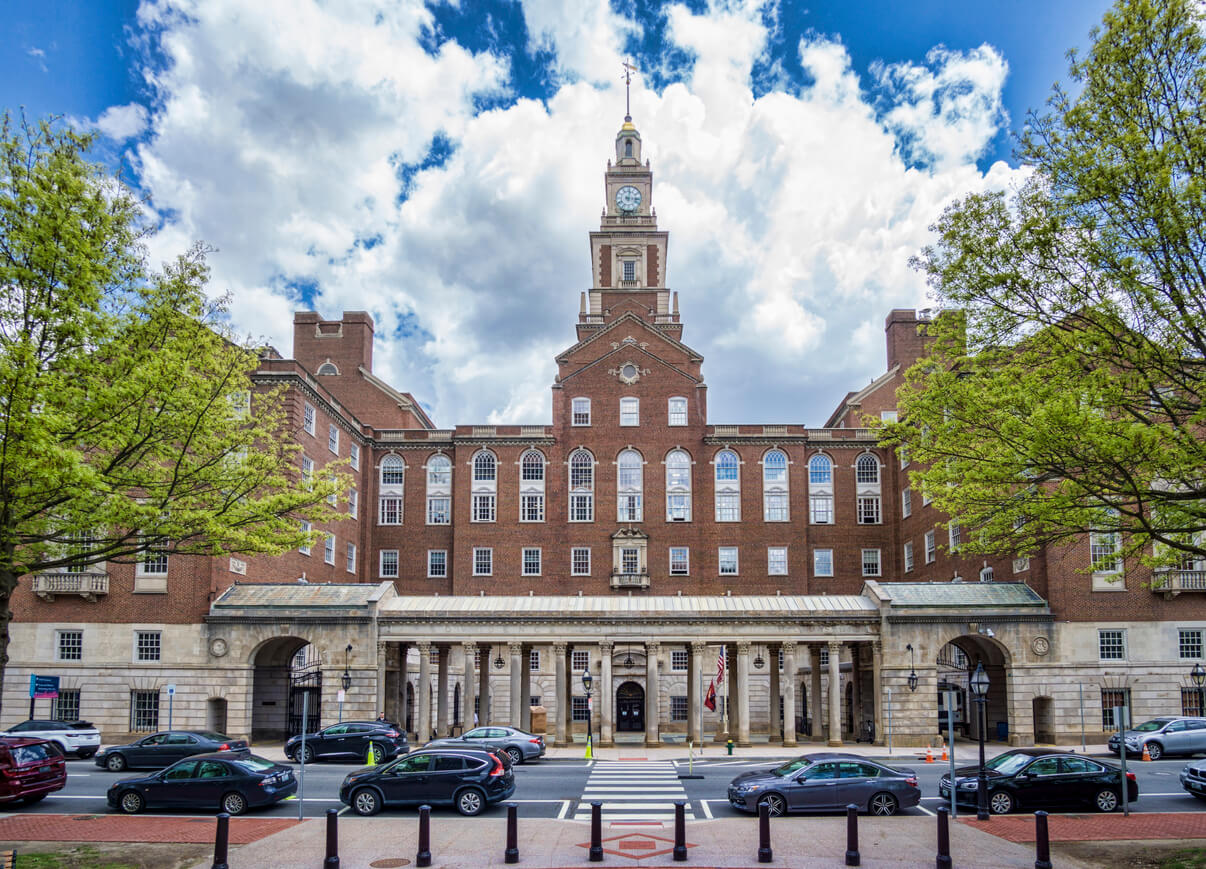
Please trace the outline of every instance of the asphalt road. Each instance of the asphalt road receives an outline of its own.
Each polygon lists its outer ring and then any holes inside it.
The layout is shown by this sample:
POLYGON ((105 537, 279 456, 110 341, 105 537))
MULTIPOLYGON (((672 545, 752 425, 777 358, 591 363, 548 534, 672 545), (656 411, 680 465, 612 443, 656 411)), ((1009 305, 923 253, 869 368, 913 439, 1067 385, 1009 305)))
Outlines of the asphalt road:
MULTIPOLYGON (((521 816, 548 818, 572 818, 593 767, 585 760, 548 759, 515 767, 518 788, 513 799, 520 805, 521 816)), ((112 773, 96 766, 92 761, 68 760, 68 787, 22 812, 92 814, 109 812, 105 794, 112 782, 146 773, 112 773)), ((772 767, 781 761, 711 759, 695 763, 693 772, 703 778, 680 780, 697 819, 731 817, 743 814, 730 807, 725 796, 728 782, 739 773, 752 769, 772 767)), ((1163 812, 1206 811, 1206 803, 1182 791, 1178 776, 1186 761, 1180 758, 1146 763, 1130 762, 1127 769, 1137 774, 1141 798, 1130 807, 1133 812, 1163 812)), ((318 763, 306 766, 302 808, 305 817, 321 816, 328 808, 344 809, 338 798, 339 786, 346 774, 361 767, 353 764, 318 763)), ((944 804, 937 791, 938 780, 949 767, 945 764, 899 760, 894 764, 915 769, 923 795, 921 806, 902 813, 921 816, 944 804)), ((254 813, 259 816, 297 817, 299 800, 291 800, 254 813)), ((167 812, 177 816, 211 816, 215 813, 167 812)), ((502 813, 496 806, 482 815, 487 818, 502 813)), ((688 774, 686 761, 678 764, 680 774, 688 774)), ((455 813, 451 808, 434 808, 435 813, 455 813)), ((960 765, 973 762, 972 756, 958 758, 960 765)), ((410 813, 411 809, 392 809, 387 812, 410 813)))

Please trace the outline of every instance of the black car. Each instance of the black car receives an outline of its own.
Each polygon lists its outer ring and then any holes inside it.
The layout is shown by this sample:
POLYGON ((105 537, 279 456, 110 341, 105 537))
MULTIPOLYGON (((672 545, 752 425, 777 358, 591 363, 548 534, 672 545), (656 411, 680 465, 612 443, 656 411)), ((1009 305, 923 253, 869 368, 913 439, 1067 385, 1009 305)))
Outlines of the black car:
POLYGON ((340 787, 340 800, 361 815, 374 815, 387 805, 452 804, 463 815, 478 815, 490 804, 509 798, 515 791, 514 771, 502 754, 483 749, 421 749, 384 766, 364 768, 348 775, 340 787))
POLYGON ((175 762, 198 754, 222 751, 249 751, 248 741, 209 731, 169 731, 152 734, 128 745, 113 746, 102 750, 95 757, 95 764, 114 772, 120 772, 128 768, 164 768, 175 762))
MULTIPOLYGON (((987 795, 988 809, 995 814, 1005 814, 1020 808, 1031 809, 1093 806, 1097 811, 1110 812, 1117 810, 1122 802, 1122 774, 1119 768, 1108 763, 1076 754, 1055 752, 1043 749, 1020 749, 1001 754, 986 763, 987 795)), ((978 788, 978 766, 966 766, 955 770, 957 803, 976 807, 978 788)), ((1138 786, 1134 773, 1126 774, 1128 803, 1138 799, 1138 786)), ((939 794, 949 800, 951 785, 949 772, 940 779, 939 794)))
POLYGON ((285 744, 284 753, 288 759, 308 763, 318 759, 359 759, 371 764, 381 763, 406 753, 409 749, 406 736, 389 722, 375 721, 350 721, 331 725, 314 734, 305 734, 303 747, 303 737, 299 735, 291 737, 285 744))
POLYGON ((771 815, 781 815, 791 811, 836 811, 852 803, 876 815, 893 815, 902 807, 914 807, 920 804, 921 793, 914 770, 893 767, 858 755, 838 753, 818 753, 802 756, 770 769, 748 771, 734 778, 728 787, 728 799, 733 808, 756 813, 760 804, 766 804, 771 815))
POLYGON ((297 781, 291 768, 252 754, 239 754, 224 752, 200 755, 180 761, 164 770, 144 777, 125 779, 114 783, 106 793, 109 806, 128 814, 138 813, 149 807, 199 809, 239 814, 250 808, 270 805, 292 796, 297 791, 297 781))

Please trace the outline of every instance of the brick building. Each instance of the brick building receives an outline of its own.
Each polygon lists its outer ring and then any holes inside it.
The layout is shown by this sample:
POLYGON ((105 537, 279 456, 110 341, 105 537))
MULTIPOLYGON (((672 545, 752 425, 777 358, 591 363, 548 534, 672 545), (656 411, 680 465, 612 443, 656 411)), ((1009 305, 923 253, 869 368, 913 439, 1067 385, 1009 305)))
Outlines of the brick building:
POLYGON ((626 117, 605 172, 606 211, 590 239, 593 285, 581 295, 574 342, 558 355, 550 423, 437 428, 414 399, 372 373, 373 321, 364 311, 327 321, 312 311, 295 315, 292 358, 265 350, 257 382, 287 385, 305 470, 319 474, 330 460, 347 460, 354 479, 348 518, 325 529, 317 545, 279 557, 206 559, 153 552, 137 563, 33 576, 17 590, 4 707, 7 722, 24 716, 28 674, 58 674, 63 692, 53 712, 99 722, 109 739, 174 723, 273 739, 301 726, 301 697, 309 697, 312 721, 374 716, 382 708, 422 739, 480 719, 530 726, 533 706, 547 708, 549 737, 569 741, 591 716, 601 741, 726 738, 840 742, 866 736, 920 745, 937 735, 940 691, 954 689, 957 727, 973 723, 966 692, 969 668, 982 661, 992 682, 986 712, 990 735, 1020 743, 1079 739, 1082 710, 1090 740, 1100 739, 1119 700, 1133 704, 1136 716, 1196 710, 1201 702, 1186 677, 1204 649, 1206 564, 1170 572, 1158 593, 1141 567, 1120 563, 1107 575, 1087 569, 1117 542, 1097 535, 1026 558, 987 560, 959 555, 960 534, 910 486, 907 463, 878 444, 864 419, 892 415, 903 372, 924 350, 925 318, 897 309, 886 318, 887 368, 870 386, 849 394, 822 426, 709 424, 702 355, 686 343, 677 297, 667 281, 669 233, 657 226, 652 172, 637 130, 626 117), (728 667, 715 711, 703 702, 723 648, 728 667), (585 670, 595 679, 590 703, 579 679, 585 670))

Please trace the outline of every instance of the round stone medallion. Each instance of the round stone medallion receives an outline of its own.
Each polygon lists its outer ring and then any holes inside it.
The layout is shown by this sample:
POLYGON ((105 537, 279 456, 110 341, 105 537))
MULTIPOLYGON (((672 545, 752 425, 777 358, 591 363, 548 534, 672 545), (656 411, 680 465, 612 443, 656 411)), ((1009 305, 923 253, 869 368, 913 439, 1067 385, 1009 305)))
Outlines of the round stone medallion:
POLYGON ((1033 638, 1031 646, 1034 654, 1041 657, 1047 655, 1050 647, 1049 641, 1044 635, 1033 638))
POLYGON ((228 644, 226 640, 220 637, 213 639, 210 643, 210 653, 215 657, 224 657, 228 652, 228 644))

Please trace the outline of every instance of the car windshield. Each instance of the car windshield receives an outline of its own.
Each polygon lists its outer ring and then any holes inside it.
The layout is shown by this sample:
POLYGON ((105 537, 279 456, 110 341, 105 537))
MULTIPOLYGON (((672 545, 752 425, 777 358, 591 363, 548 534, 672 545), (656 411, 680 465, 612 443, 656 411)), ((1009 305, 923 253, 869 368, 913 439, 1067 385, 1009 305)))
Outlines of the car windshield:
POLYGON ((210 731, 196 731, 195 735, 217 742, 226 742, 230 738, 222 734, 210 731))
POLYGON ((1005 753, 994 758, 986 763, 985 767, 1005 775, 1013 775, 1033 759, 1033 755, 1025 754, 1005 753))
POLYGON ((245 757, 229 761, 241 769, 248 772, 263 772, 272 768, 277 764, 266 759, 252 755, 245 757))
POLYGON ((1134 732, 1152 732, 1157 731, 1164 727, 1172 719, 1155 719, 1143 723, 1133 728, 1134 732))
POLYGON ((784 777, 812 765, 812 761, 805 758, 797 758, 771 771, 771 774, 780 777, 784 777))

